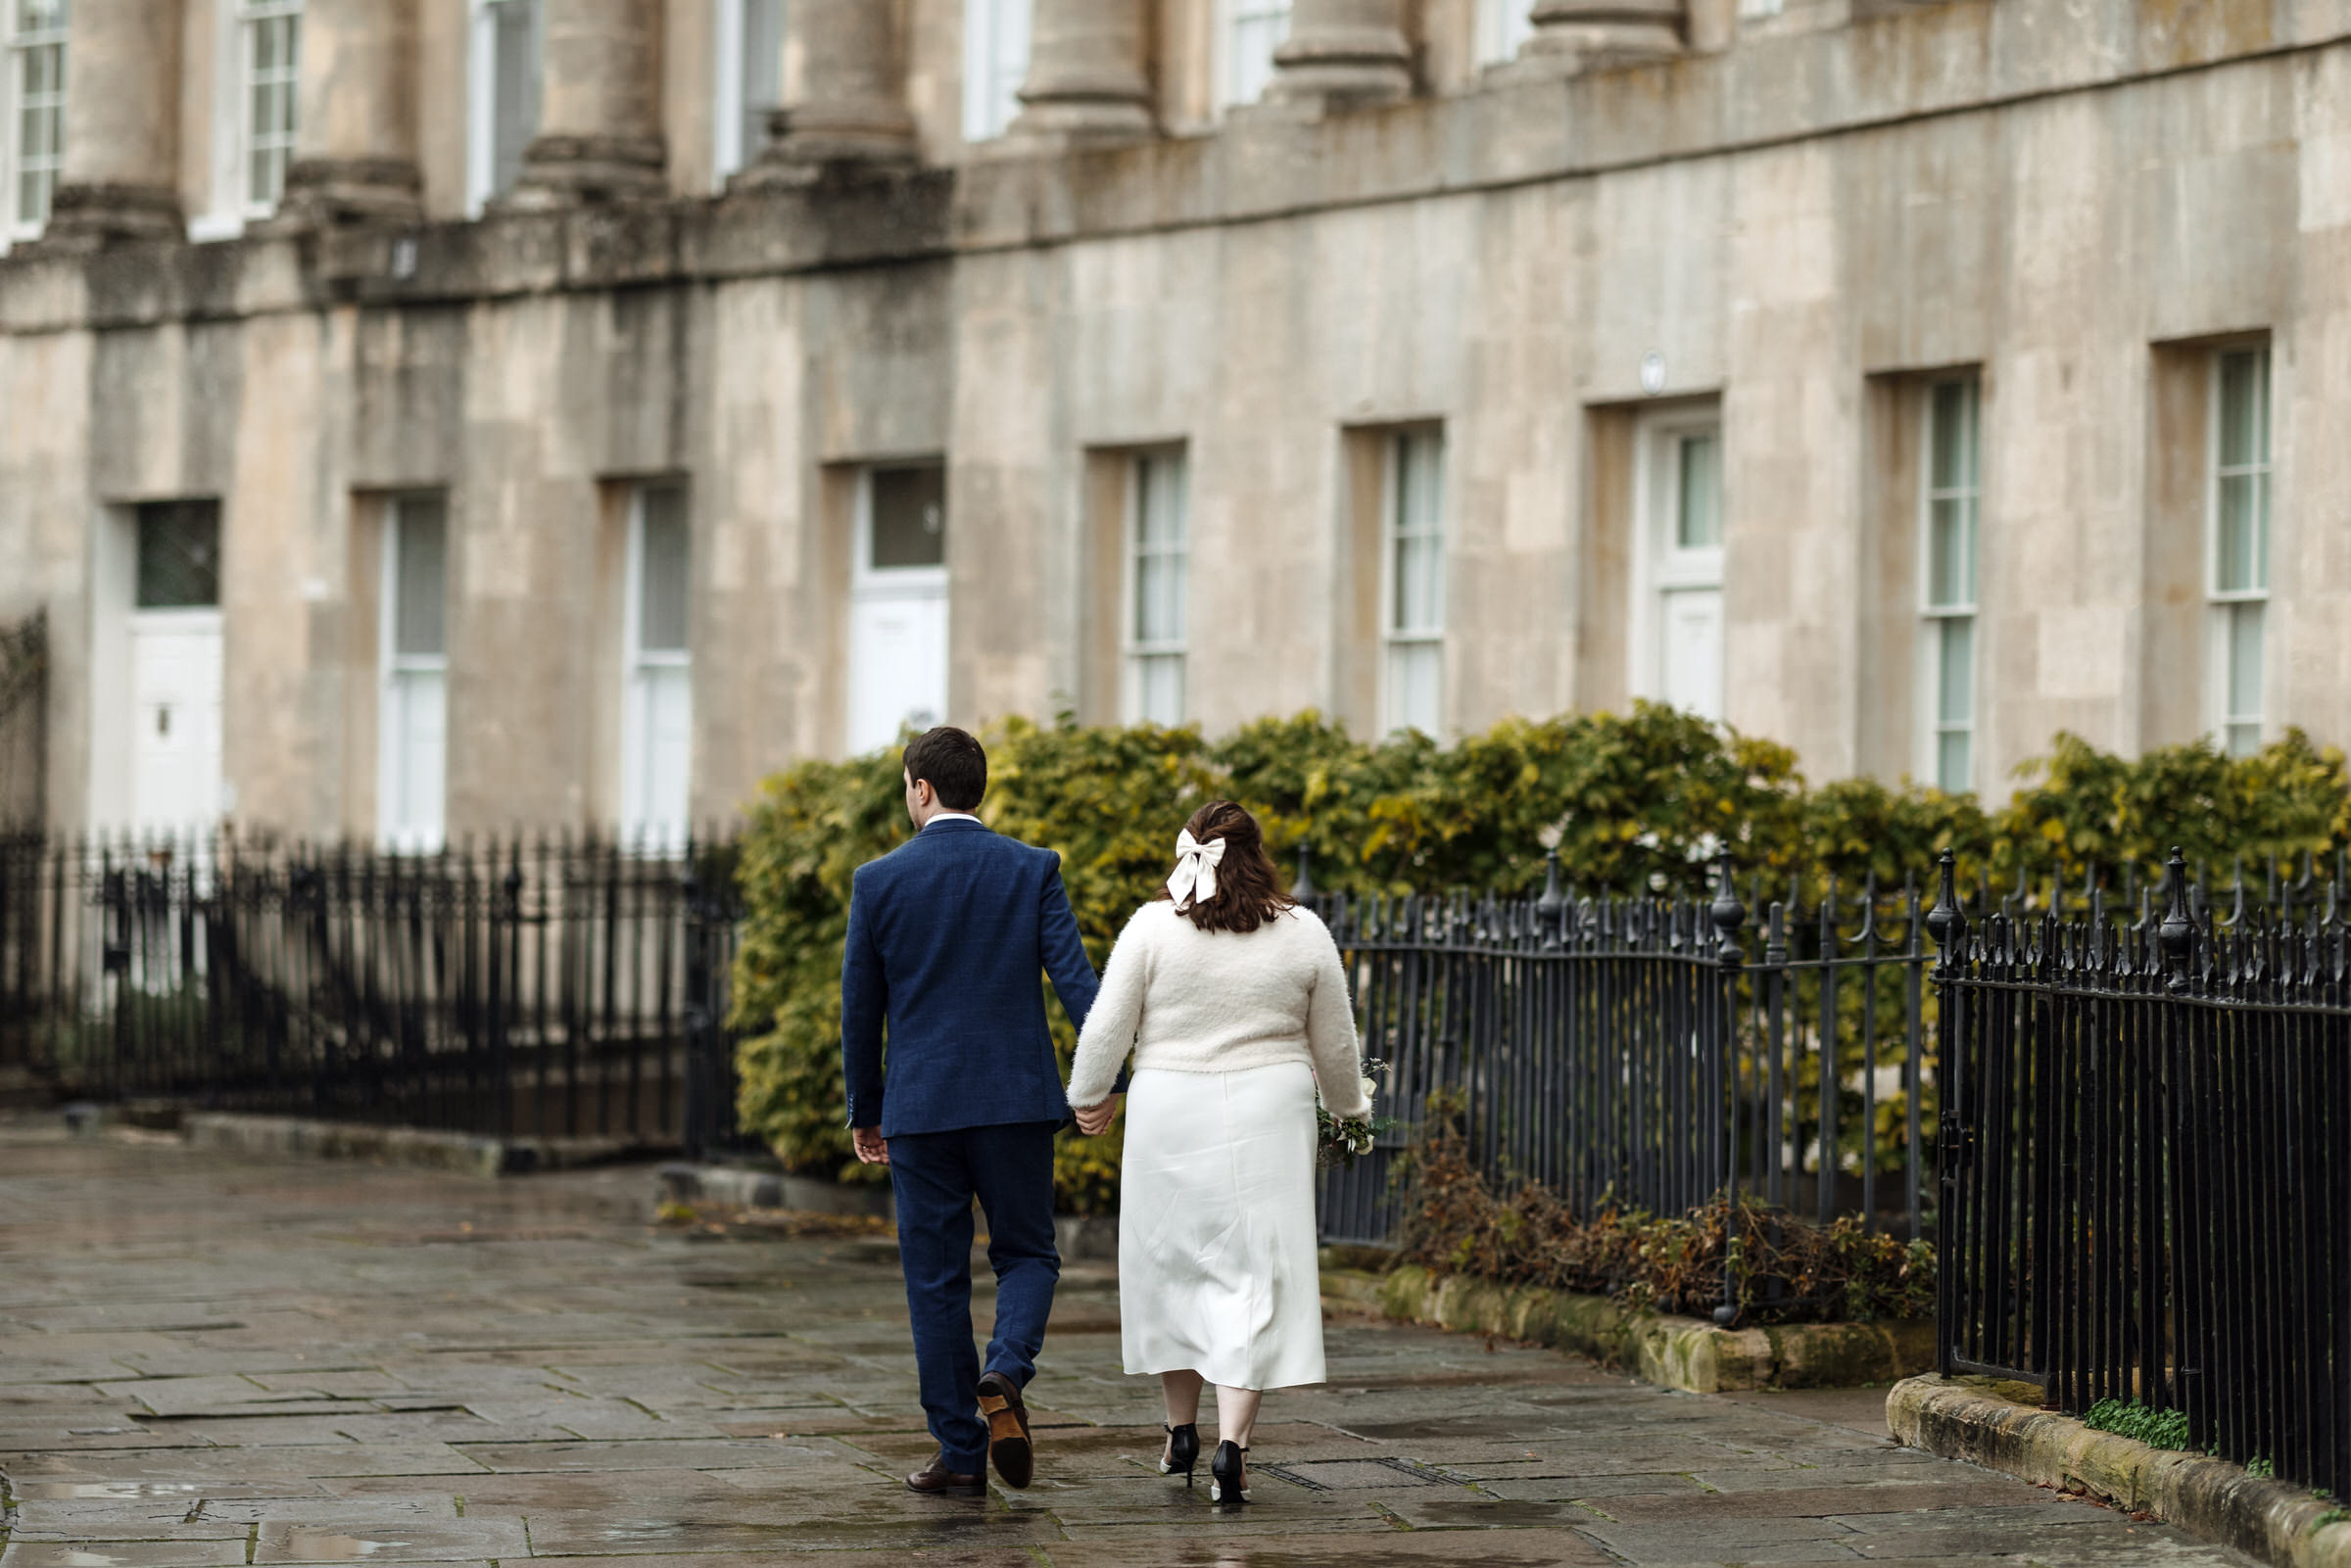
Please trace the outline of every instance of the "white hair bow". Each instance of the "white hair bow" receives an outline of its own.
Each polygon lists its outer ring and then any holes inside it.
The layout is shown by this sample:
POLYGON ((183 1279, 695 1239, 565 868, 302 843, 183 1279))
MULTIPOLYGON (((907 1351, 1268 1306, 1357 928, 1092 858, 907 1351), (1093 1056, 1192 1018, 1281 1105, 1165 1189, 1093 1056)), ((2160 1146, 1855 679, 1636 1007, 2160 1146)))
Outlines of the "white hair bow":
POLYGON ((1186 830, 1180 831, 1176 844, 1177 863, 1167 883, 1176 911, 1181 914, 1194 903, 1212 901, 1218 892, 1216 869, 1223 859, 1227 842, 1223 836, 1203 844, 1186 830))

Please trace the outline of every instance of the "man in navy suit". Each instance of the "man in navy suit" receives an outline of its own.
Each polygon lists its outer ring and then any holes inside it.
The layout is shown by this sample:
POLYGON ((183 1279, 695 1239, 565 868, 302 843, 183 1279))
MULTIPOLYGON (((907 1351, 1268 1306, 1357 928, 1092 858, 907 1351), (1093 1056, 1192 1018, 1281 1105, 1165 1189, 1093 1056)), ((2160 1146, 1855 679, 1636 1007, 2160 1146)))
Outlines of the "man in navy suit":
POLYGON ((984 792, 987 761, 980 743, 964 731, 941 726, 917 736, 904 750, 905 801, 916 836, 855 872, 841 981, 842 1044, 850 1125, 858 1159, 890 1168, 923 1405, 940 1452, 907 1484, 922 1494, 983 1494, 989 1455, 1008 1486, 1027 1487, 1033 1459, 1022 1390, 1033 1374, 1060 1268, 1053 1228, 1053 1136, 1070 1115, 1045 1015, 1039 973, 1049 974, 1065 1011, 1080 1027, 1098 989, 1059 875, 1059 856, 993 833, 973 815, 984 792), (988 1217, 988 1257, 998 1282, 995 1325, 983 1368, 975 1352, 969 1301, 974 1196, 988 1217))

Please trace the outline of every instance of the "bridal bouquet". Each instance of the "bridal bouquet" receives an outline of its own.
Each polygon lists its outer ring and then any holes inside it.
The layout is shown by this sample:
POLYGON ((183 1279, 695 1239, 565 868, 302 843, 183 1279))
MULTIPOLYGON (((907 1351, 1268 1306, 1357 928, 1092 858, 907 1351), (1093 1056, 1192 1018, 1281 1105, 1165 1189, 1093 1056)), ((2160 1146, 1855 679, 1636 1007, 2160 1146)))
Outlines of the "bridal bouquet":
MULTIPOLYGON (((1318 1097, 1318 1165, 1328 1167, 1343 1165, 1371 1151, 1376 1138, 1396 1125, 1394 1118, 1375 1115, 1345 1118, 1335 1117, 1318 1097)), ((1371 1100, 1377 1092, 1374 1074, 1386 1069, 1382 1061, 1366 1061, 1362 1087, 1367 1101, 1371 1100)))

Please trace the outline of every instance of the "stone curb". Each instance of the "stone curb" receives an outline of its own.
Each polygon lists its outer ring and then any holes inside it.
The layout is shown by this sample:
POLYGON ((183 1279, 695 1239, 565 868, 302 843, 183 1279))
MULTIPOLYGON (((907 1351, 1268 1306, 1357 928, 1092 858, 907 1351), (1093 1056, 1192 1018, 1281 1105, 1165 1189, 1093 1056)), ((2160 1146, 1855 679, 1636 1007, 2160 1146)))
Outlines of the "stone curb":
MULTIPOLYGON (((790 1210, 814 1213, 872 1215, 895 1222, 894 1194, 887 1183, 849 1184, 780 1172, 680 1162, 662 1164, 657 1172, 660 1202, 683 1205, 705 1203, 745 1210, 790 1210)), ((1055 1216, 1057 1250, 1065 1262, 1116 1262, 1118 1253, 1116 1216, 1055 1216)))
POLYGON ((2250 1476, 2236 1463, 2190 1452, 2162 1449, 2086 1426, 2081 1420, 2039 1409, 2040 1391, 2035 1386, 1976 1377, 1950 1378, 1930 1374, 1900 1381, 1888 1395, 1888 1425, 1900 1443, 1941 1456, 1970 1462, 2062 1491, 2089 1496, 2131 1512, 2145 1513, 2281 1568, 2351 1568, 2351 1523, 2316 1525, 2329 1505, 2291 1485, 2250 1476))
POLYGON ((1903 1377, 1934 1361, 1932 1321, 1782 1325, 1727 1330, 1698 1319, 1636 1311, 1608 1298, 1531 1287, 1505 1286, 1469 1277, 1436 1275, 1418 1266, 1400 1266, 1383 1275, 1330 1266, 1322 1271, 1322 1292, 1331 1302, 1395 1319, 1499 1336, 1571 1352, 1635 1371, 1645 1382, 1692 1393, 1867 1386, 1903 1377))
POLYGON ((615 1161, 642 1151, 644 1146, 621 1139, 494 1139, 454 1132, 267 1116, 191 1112, 179 1117, 179 1129, 188 1146, 246 1154, 366 1161, 379 1164, 468 1172, 488 1177, 579 1167, 615 1161))

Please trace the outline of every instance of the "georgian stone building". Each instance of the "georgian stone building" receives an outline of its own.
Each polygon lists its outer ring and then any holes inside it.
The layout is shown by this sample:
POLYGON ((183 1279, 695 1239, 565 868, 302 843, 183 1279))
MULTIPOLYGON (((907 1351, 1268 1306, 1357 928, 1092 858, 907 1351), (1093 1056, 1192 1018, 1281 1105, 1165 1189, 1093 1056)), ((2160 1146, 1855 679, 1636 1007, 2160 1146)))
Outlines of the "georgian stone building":
POLYGON ((1367 732, 1666 698, 1796 744, 1814 777, 1863 772, 1992 788, 2062 726, 2126 750, 2210 734, 2242 747, 2294 724, 2342 741, 2351 726, 2351 0, 6 0, 0 147, 0 625, 47 612, 46 814, 60 826, 211 822, 415 844, 505 823, 603 825, 659 835, 731 809, 769 769, 884 742, 905 722, 1056 712, 1232 724, 1314 704, 1367 732))

